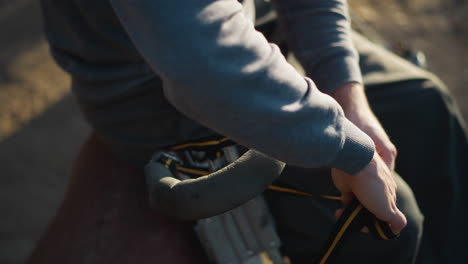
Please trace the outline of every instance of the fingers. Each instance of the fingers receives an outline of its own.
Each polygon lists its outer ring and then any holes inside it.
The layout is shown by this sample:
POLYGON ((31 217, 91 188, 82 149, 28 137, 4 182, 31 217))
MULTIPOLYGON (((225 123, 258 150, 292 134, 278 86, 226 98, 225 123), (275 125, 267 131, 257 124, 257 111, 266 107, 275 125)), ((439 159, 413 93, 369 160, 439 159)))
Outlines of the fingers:
POLYGON ((397 185, 390 169, 384 162, 383 158, 376 154, 373 160, 374 163, 370 162, 370 170, 365 169, 355 177, 357 181, 353 182, 351 190, 365 207, 377 217, 383 221, 388 223, 391 229, 395 234, 399 234, 406 225, 406 219, 405 217, 396 206, 397 195, 396 194, 397 185))
MULTIPOLYGON (((341 192, 343 204, 347 205, 356 197, 362 204, 366 208, 380 219, 388 223, 391 229, 395 234, 399 234, 406 225, 406 218, 399 210, 396 205, 396 192, 397 186, 395 180, 389 167, 385 164, 383 159, 376 153, 373 159, 363 170, 352 176, 344 173, 336 169, 332 170, 332 178, 336 187, 341 192)), ((341 215, 343 211, 336 211, 335 216, 341 215)))
POLYGON ((396 209, 396 211, 394 215, 393 215, 391 219, 387 220, 387 222, 389 225, 393 233, 397 235, 401 233, 401 231, 405 228, 407 224, 407 220, 405 216, 400 210, 396 209))
POLYGON ((335 212, 335 214, 334 214, 336 219, 338 219, 343 213, 345 209, 343 208, 339 208, 341 209, 337 209, 335 212))
POLYGON ((342 197, 342 202, 344 205, 348 205, 355 197, 353 193, 351 192, 342 192, 341 199, 342 197))
POLYGON ((370 231, 367 226, 365 226, 359 231, 365 233, 370 233, 370 231))
POLYGON ((391 171, 394 171, 395 167, 395 162, 397 154, 397 150, 395 146, 388 140, 385 141, 387 142, 380 142, 380 144, 376 142, 376 145, 377 151, 379 155, 391 171))
POLYGON ((377 218, 387 223, 394 234, 396 235, 400 234, 402 230, 406 227, 407 223, 407 220, 404 214, 400 211, 396 205, 396 202, 394 202, 390 201, 389 208, 381 213, 382 214, 375 214, 377 218))

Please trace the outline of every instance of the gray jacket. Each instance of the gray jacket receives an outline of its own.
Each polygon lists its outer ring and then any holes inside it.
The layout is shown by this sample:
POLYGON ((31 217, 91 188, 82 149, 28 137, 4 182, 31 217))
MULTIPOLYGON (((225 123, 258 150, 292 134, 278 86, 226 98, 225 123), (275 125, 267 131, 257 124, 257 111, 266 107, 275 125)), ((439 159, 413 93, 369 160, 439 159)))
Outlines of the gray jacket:
POLYGON ((217 133, 227 136, 242 144, 293 165, 304 167, 335 167, 350 173, 358 172, 370 161, 374 152, 374 145, 371 139, 344 117, 341 107, 328 95, 319 91, 329 92, 344 82, 361 82, 356 53, 351 43, 345 0, 278 0, 274 2, 281 26, 291 48, 313 81, 300 75, 285 59, 276 45, 268 43, 262 34, 255 30, 253 24, 244 14, 242 5, 234 0, 111 0, 107 1, 85 0, 42 0, 46 33, 55 59, 72 77, 72 88, 85 115, 97 133, 125 158, 142 160, 148 158, 151 152, 164 146, 217 133))

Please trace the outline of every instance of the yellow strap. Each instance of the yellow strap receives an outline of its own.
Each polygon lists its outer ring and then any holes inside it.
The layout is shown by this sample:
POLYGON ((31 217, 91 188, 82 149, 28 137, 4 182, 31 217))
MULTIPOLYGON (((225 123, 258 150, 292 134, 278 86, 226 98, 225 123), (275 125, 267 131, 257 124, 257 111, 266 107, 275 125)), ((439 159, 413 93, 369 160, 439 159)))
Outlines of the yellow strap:
POLYGON ((180 166, 175 166, 175 168, 177 171, 189 173, 197 175, 204 176, 209 174, 210 173, 205 171, 193 169, 187 168, 180 166))
POLYGON ((378 233, 384 240, 388 240, 390 239, 386 236, 377 220, 374 217, 373 220, 374 226, 375 226, 378 233))
POLYGON ((221 138, 223 139, 203 142, 195 142, 178 145, 169 148, 172 150, 178 150, 189 147, 200 146, 206 146, 217 145, 229 140, 231 140, 228 138, 221 138))
POLYGON ((271 185, 266 189, 277 191, 288 193, 301 195, 311 197, 319 197, 332 200, 341 200, 341 196, 337 196, 321 195, 316 195, 300 191, 288 188, 271 185))
POLYGON ((356 208, 351 214, 343 225, 342 227, 336 236, 332 244, 323 257, 320 261, 320 264, 324 264, 327 260, 331 254, 346 230, 353 221, 354 219, 363 208, 363 207, 360 203, 356 208))
MULTIPOLYGON (((341 200, 341 197, 339 196, 320 195, 316 195, 296 190, 288 188, 271 185, 270 184, 267 188, 267 189, 277 191, 288 193, 296 194, 311 197, 318 197, 326 199, 335 200, 341 200)), ((175 169, 181 172, 184 172, 202 176, 208 175, 210 173, 205 171, 201 170, 192 169, 184 167, 178 165, 174 167, 176 168, 175 169)), ((166 161, 166 165, 167 167, 171 164, 169 163, 168 165, 166 161)))

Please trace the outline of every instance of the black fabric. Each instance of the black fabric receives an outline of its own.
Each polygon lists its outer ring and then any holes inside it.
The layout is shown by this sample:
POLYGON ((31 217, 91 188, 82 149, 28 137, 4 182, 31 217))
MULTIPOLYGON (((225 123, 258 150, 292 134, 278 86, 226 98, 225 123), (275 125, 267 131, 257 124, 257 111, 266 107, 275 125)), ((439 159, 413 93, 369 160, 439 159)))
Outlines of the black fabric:
MULTIPOLYGON (((267 191, 265 195, 275 219, 280 237, 282 241, 282 254, 289 256, 293 264, 305 264, 312 263, 320 253, 323 245, 327 240, 335 225, 336 221, 334 212, 343 206, 340 201, 306 197, 272 191, 267 191)), ((350 233, 343 244, 338 250, 331 263, 414 263, 419 246, 422 230, 423 217, 420 212, 410 189, 400 177, 396 175, 398 187, 398 206, 406 216, 408 220, 408 225, 400 235, 400 239, 386 241, 374 239, 370 234, 359 232, 350 233)), ((322 190, 321 194, 336 195, 338 192, 334 187, 328 170, 320 169, 305 169, 294 167, 286 167, 278 182, 287 182, 291 186, 301 186, 309 191, 322 190)))
MULTIPOLYGON (((401 176, 399 183, 399 206, 408 218, 408 226, 398 241, 374 241, 368 234, 356 233, 349 238, 348 244, 344 245, 334 263, 465 263, 468 256, 464 246, 468 231, 464 223, 468 221, 468 211, 462 206, 468 204, 468 194, 462 190, 468 185, 468 147, 466 126, 459 113, 456 105, 443 83, 432 74, 422 70, 360 36, 355 34, 355 45, 361 56, 360 66, 364 76, 366 91, 370 104, 398 150, 396 170, 401 176), (407 182, 411 189, 402 180, 407 182)), ((290 256, 294 264, 309 263, 314 259, 335 221, 334 211, 341 206, 338 202, 267 192, 267 197, 276 219, 283 245, 283 252, 290 256)), ((287 167, 278 181, 291 187, 318 194, 339 195, 332 183, 327 169, 306 170, 298 168, 287 167)))
POLYGON ((366 91, 370 104, 398 150, 396 169, 413 190, 418 204, 425 217, 424 231, 418 263, 466 263, 468 252, 464 247, 468 231, 465 223, 468 222, 468 213, 465 208, 468 203, 468 196, 464 190, 468 185, 468 145, 466 124, 460 114, 457 106, 449 92, 442 82, 432 74, 422 70, 360 36, 355 35, 355 44, 361 55, 361 67, 366 83, 366 91))
POLYGON ((467 163, 468 158, 466 134, 462 129, 457 115, 450 111, 446 104, 453 104, 443 91, 433 82, 429 80, 414 80, 391 85, 387 84, 369 88, 368 93, 371 104, 394 143, 397 147, 399 152, 396 164, 396 169, 408 183, 414 191, 417 201, 425 217, 424 230, 424 236, 422 242, 420 263, 465 263, 467 255, 463 245, 468 233, 465 223, 468 219, 465 207, 468 201, 468 197, 463 190, 468 184, 466 177, 468 173, 467 163))
POLYGON ((378 219, 364 207, 360 203, 357 199, 354 199, 346 206, 342 214, 338 219, 327 240, 324 244, 314 263, 321 264, 328 263, 332 263, 335 257, 340 254, 340 249, 347 241, 349 235, 354 232, 359 232, 365 227, 367 227, 369 232, 375 240, 390 240, 399 239, 398 235, 393 234, 388 224, 378 219), (377 231, 377 226, 381 232, 377 231))

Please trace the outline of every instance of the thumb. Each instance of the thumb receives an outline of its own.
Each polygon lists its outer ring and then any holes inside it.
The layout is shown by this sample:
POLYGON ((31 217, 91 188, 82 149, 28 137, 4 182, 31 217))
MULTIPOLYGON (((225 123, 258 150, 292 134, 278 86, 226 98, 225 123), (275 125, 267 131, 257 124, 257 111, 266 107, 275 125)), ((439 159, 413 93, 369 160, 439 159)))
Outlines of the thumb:
POLYGON ((395 162, 397 154, 397 150, 395 146, 389 141, 385 141, 387 142, 380 142, 376 143, 377 147, 377 152, 389 169, 392 171, 395 169, 395 162))
POLYGON ((389 226, 393 233, 397 235, 400 234, 407 224, 407 220, 405 216, 402 212, 397 209, 397 210, 394 216, 388 222, 389 226))
POLYGON ((339 208, 341 209, 337 209, 334 214, 336 219, 338 219, 343 213, 345 209, 343 208, 339 208))
POLYGON ((347 205, 351 203, 351 202, 355 197, 353 193, 351 192, 342 192, 341 195, 342 203, 345 205, 347 205))

